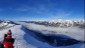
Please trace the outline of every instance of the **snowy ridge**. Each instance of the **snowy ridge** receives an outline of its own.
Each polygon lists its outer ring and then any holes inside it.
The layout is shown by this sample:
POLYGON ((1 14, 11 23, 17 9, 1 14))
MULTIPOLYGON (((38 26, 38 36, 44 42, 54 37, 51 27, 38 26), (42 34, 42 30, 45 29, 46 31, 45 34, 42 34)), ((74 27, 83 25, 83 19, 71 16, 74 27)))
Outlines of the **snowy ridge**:
POLYGON ((71 20, 54 20, 50 21, 31 21, 26 23, 33 23, 43 25, 47 26, 60 27, 71 27, 76 26, 81 28, 85 27, 85 21, 83 20, 75 20, 77 21, 71 20))
POLYGON ((1 27, 8 25, 9 24, 5 22, 1 22, 0 24, 0 28, 1 27))
POLYGON ((0 24, 0 30, 6 29, 12 27, 16 25, 10 22, 12 21, 1 21, 0 24))

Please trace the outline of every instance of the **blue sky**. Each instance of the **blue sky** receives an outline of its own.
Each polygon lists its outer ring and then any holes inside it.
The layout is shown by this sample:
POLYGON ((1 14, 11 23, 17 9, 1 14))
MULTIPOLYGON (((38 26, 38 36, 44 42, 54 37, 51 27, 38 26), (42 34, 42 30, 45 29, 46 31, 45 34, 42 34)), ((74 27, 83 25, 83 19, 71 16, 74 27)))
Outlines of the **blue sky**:
POLYGON ((84 17, 84 0, 0 0, 0 19, 9 20, 18 20, 18 21, 22 20, 26 21, 24 20, 28 21, 27 20, 29 21, 30 20, 53 20, 62 19, 77 20, 85 18, 84 17))

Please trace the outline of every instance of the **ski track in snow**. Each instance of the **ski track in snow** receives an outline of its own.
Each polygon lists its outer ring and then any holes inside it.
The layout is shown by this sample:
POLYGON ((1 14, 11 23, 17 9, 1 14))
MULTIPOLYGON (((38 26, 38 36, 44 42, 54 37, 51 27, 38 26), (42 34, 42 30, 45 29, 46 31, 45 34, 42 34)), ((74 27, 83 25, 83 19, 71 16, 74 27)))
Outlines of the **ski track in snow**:
POLYGON ((84 45, 85 44, 81 45, 83 44, 77 44, 69 46, 67 46, 55 47, 51 46, 46 43, 39 41, 25 32, 23 32, 25 31, 21 29, 22 27, 22 25, 16 25, 10 28, 3 30, 0 31, 0 41, 2 41, 3 37, 4 34, 8 32, 6 31, 9 29, 11 29, 13 34, 12 33, 13 37, 14 39, 15 37, 15 43, 14 44, 15 48, 85 48, 83 47, 84 45))

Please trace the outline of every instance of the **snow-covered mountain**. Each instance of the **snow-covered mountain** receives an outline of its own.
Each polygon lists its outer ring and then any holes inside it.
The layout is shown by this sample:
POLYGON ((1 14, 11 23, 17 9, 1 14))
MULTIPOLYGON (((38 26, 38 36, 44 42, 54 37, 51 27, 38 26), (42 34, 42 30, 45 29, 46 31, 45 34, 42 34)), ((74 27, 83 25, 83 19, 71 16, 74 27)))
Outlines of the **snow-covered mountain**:
POLYGON ((0 20, 0 30, 5 29, 11 27, 15 25, 15 24, 11 22, 13 21, 8 21, 0 20))
POLYGON ((60 27, 71 27, 76 26, 82 28, 84 28, 85 26, 85 21, 83 20, 75 20, 77 21, 71 20, 54 20, 50 21, 31 21, 26 23, 33 23, 43 25, 47 26, 60 27))
MULTIPOLYGON (((13 34, 13 38, 15 38, 15 43, 14 44, 15 48, 84 48, 84 44, 85 46, 84 41, 85 41, 84 38, 84 29, 81 29, 77 27, 70 27, 66 28, 68 27, 64 28, 58 27, 58 28, 44 25, 38 24, 37 25, 36 21, 31 22, 27 22, 23 21, 25 22, 20 22, 6 21, 2 21, 0 24, 3 24, 1 23, 6 24, 6 25, 7 26, 3 25, 4 27, 5 28, 1 27, 0 30, 0 40, 1 42, 3 40, 3 36, 6 32, 7 33, 8 30, 11 29, 13 34), (11 27, 10 25, 11 23, 11 27), (3 28, 3 30, 1 29, 3 28)), ((42 24, 41 20, 40 22, 38 21, 40 23, 41 22, 42 24)), ((44 22, 46 22, 45 20, 44 22)), ((49 23, 51 23, 50 21, 49 23)), ((53 24, 53 21, 52 22, 53 24)))

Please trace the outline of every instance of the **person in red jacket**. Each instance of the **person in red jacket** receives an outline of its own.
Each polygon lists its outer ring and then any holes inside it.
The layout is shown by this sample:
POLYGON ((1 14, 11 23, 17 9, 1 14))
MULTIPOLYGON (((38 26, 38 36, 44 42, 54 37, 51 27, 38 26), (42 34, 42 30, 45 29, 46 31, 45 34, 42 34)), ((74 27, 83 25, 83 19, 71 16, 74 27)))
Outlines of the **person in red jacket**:
POLYGON ((3 41, 4 48, 13 48, 14 40, 11 35, 7 35, 7 36, 3 41))
POLYGON ((7 36, 8 35, 12 35, 12 34, 11 30, 8 30, 7 34, 4 34, 4 40, 7 36))

